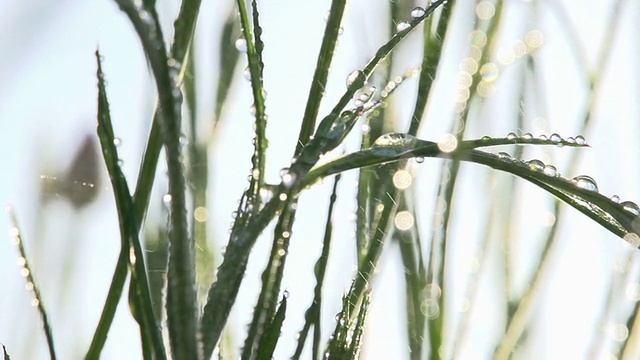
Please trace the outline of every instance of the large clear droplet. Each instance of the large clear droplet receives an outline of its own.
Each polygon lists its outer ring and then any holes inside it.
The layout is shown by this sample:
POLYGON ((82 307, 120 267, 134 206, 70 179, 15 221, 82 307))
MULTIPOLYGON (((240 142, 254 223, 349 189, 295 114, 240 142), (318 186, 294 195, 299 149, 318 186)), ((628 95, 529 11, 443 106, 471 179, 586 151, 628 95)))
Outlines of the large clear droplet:
POLYGON ((576 144, 583 145, 587 144, 586 143, 586 139, 581 135, 579 135, 575 137, 575 140, 576 144))
POLYGON ((557 143, 562 141, 563 140, 561 136, 559 134, 555 133, 553 133, 550 137, 549 139, 553 142, 557 143))
POLYGON ((540 140, 547 141, 548 139, 549 138, 545 135, 543 134, 539 136, 538 139, 540 140))
POLYGON ((500 158, 504 160, 512 160, 512 158, 510 154, 505 152, 500 152, 496 155, 500 158))
POLYGON ((587 190, 594 191, 598 192, 598 188, 596 183, 594 179, 589 176, 585 175, 580 175, 573 178, 573 181, 577 187, 587 190))
POLYGON ((411 12, 411 17, 415 19, 424 16, 426 12, 424 8, 420 7, 415 7, 411 12))
POLYGON ((347 87, 349 87, 361 77, 364 77, 364 73, 362 71, 358 70, 354 70, 348 75, 346 79, 346 83, 347 87))
POLYGON ((383 135, 376 139, 373 145, 376 146, 402 146, 409 145, 415 141, 415 137, 407 134, 401 133, 389 133, 383 135))
POLYGON ((543 170, 544 174, 554 177, 557 176, 558 173, 556 167, 552 165, 546 165, 543 170))
POLYGON ((522 139, 528 140, 532 140, 533 139, 533 135, 530 133, 526 133, 522 135, 522 139))
POLYGON ((509 140, 514 140, 518 138, 517 134, 513 133, 515 132, 511 132, 507 134, 506 137, 509 140))
POLYGON ((625 201, 620 204, 623 208, 625 210, 631 213, 636 216, 640 216, 640 207, 635 203, 631 201, 625 201))
POLYGON ((536 171, 544 171, 545 165, 542 161, 535 159, 534 159, 527 161, 526 164, 529 168, 530 169, 536 171))
POLYGON ((409 23, 404 21, 397 24, 396 27, 397 32, 402 32, 407 30, 411 27, 409 23))
POLYGON ((621 199, 618 195, 612 195, 610 198, 610 200, 616 203, 620 203, 621 199))
POLYGON ((235 41, 235 45, 236 49, 240 52, 245 53, 247 52, 247 41, 242 36, 235 41))

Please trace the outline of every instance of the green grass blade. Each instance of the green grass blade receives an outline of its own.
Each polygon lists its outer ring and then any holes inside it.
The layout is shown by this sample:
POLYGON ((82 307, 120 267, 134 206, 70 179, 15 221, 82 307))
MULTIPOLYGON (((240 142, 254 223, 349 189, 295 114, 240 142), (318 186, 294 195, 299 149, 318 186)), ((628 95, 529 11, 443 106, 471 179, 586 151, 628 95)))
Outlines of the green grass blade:
POLYGON ((350 290, 343 298, 343 306, 341 312, 336 316, 337 322, 334 331, 326 347, 323 359, 336 360, 357 359, 361 344, 361 337, 364 330, 364 325, 370 301, 370 290, 367 290, 365 295, 360 303, 356 305, 349 303, 349 300, 355 297, 353 284, 350 290))
POLYGON ((312 303, 305 313, 305 325, 299 334, 297 347, 292 359, 295 360, 299 359, 302 354, 310 328, 313 326, 314 330, 312 357, 315 360, 319 359, 321 332, 320 320, 322 301, 322 289, 327 268, 330 249, 333 231, 333 213, 337 197, 337 187, 341 177, 339 173, 335 178, 328 209, 323 240, 322 251, 314 267, 314 272, 316 279, 316 285, 314 289, 314 297, 312 303))
MULTIPOLYGON (((236 2, 240 19, 240 23, 245 44, 254 103, 253 108, 255 111, 255 144, 254 153, 252 157, 252 168, 251 179, 248 191, 248 202, 253 205, 259 198, 260 187, 264 184, 265 164, 265 155, 268 144, 266 136, 266 118, 263 79, 263 69, 262 52, 264 45, 261 39, 262 30, 259 24, 259 16, 256 1, 252 2, 253 14, 253 33, 245 0, 237 0, 236 2)), ((254 211, 258 210, 259 206, 255 206, 254 211)))
POLYGON ((128 253, 132 248, 134 260, 130 260, 131 264, 132 281, 136 282, 135 290, 136 300, 135 312, 141 326, 141 333, 149 336, 142 341, 152 345, 157 359, 165 358, 165 351, 160 330, 155 321, 144 262, 144 255, 138 237, 139 226, 135 216, 135 209, 129 191, 127 183, 118 163, 118 155, 114 140, 115 136, 112 127, 99 52, 96 50, 98 85, 99 94, 98 101, 98 132, 103 154, 111 180, 116 201, 122 240, 122 251, 128 253))
POLYGON ((173 44, 171 48, 172 57, 178 61, 182 61, 183 63, 182 69, 186 69, 186 63, 189 62, 188 57, 195 31, 196 25, 201 3, 201 0, 183 0, 179 14, 174 23, 174 35, 173 44))
POLYGON ((278 294, 280 289, 290 241, 292 234, 292 228, 296 212, 297 200, 294 199, 284 207, 274 231, 274 238, 270 255, 267 265, 262 275, 262 288, 256 304, 253 311, 253 317, 243 349, 242 359, 253 359, 260 354, 259 347, 268 333, 271 320, 276 310, 276 305, 278 294))
POLYGON ((263 336, 257 351, 257 360, 271 360, 273 357, 273 353, 281 334, 281 329, 285 318, 287 306, 287 296, 286 292, 283 296, 279 306, 270 324, 266 330, 266 334, 263 336))
MULTIPOLYGON (((8 211, 11 223, 12 223, 11 235, 18 249, 20 256, 20 261, 23 267, 22 274, 26 277, 27 285, 33 292, 34 296, 34 300, 32 300, 32 304, 36 306, 40 314, 46 339, 50 357, 53 360, 57 359, 55 345, 53 337, 53 333, 49 319, 39 288, 36 283, 32 270, 29 263, 28 258, 24 244, 21 230, 18 224, 18 220, 12 208, 8 207, 8 211)), ((4 345, 2 345, 5 359, 9 358, 9 356, 4 345)))
POLYGON ((11 358, 7 350, 5 345, 4 344, 0 344, 2 346, 3 352, 3 359, 6 360, 11 360, 11 358))
POLYGON ((435 34, 431 34, 431 28, 433 17, 429 18, 424 27, 424 41, 423 56, 418 87, 418 91, 408 133, 415 136, 418 130, 426 109, 427 101, 435 78, 442 52, 445 37, 449 21, 452 11, 453 1, 443 3, 441 14, 439 18, 435 34))
POLYGON ((295 153, 298 154, 302 148, 308 141, 314 130, 320 104, 323 98, 328 76, 336 46, 338 37, 340 33, 342 19, 346 5, 346 0, 333 0, 329 11, 329 15, 316 65, 316 67, 303 117, 295 153))
POLYGON ((181 156, 181 111, 182 95, 177 86, 179 69, 183 65, 167 55, 161 30, 153 9, 140 7, 132 0, 116 0, 121 9, 128 16, 140 39, 155 78, 162 111, 161 122, 161 133, 166 153, 169 182, 169 193, 171 197, 170 226, 169 232, 170 244, 170 256, 168 274, 167 307, 167 316, 172 352, 175 358, 199 358, 199 352, 197 321, 197 309, 195 287, 195 271, 194 244, 188 233, 186 214, 186 197, 185 178, 181 156))

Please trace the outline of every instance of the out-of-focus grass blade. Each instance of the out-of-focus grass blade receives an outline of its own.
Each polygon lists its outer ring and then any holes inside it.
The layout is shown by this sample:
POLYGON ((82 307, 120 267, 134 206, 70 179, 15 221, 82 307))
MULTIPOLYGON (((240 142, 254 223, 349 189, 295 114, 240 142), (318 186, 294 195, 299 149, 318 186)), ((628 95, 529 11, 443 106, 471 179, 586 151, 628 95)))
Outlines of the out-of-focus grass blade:
POLYGON ((297 347, 292 359, 295 360, 299 359, 302 354, 310 328, 313 326, 314 330, 312 357, 315 360, 319 359, 321 333, 320 318, 322 302, 322 288, 327 267, 332 237, 333 223, 333 212, 337 197, 337 187, 342 175, 338 174, 335 178, 327 214, 323 241, 322 252, 314 267, 314 272, 316 279, 316 285, 314 291, 314 297, 312 303, 305 313, 305 324, 302 330, 299 334, 297 347))
MULTIPOLYGON (((156 357, 162 359, 166 357, 160 329, 155 321, 144 262, 144 255, 139 241, 138 234, 139 227, 135 215, 135 209, 131 198, 126 180, 119 166, 117 150, 114 142, 115 138, 111 122, 101 63, 100 54, 96 50, 98 85, 98 132, 103 154, 113 187, 117 207, 122 241, 121 258, 124 251, 127 255, 131 266, 132 280, 135 284, 135 301, 134 314, 139 322, 143 339, 143 345, 151 346, 156 357)), ((97 358, 99 354, 105 339, 96 339, 95 337, 87 357, 97 358), (94 342, 97 346, 93 347, 94 342)), ((107 329, 112 319, 108 319, 107 329)), ((144 351, 149 353, 149 348, 144 351)))
POLYGON ((270 324, 266 330, 266 334, 262 338, 256 354, 257 354, 256 359, 261 360, 271 360, 273 357, 273 353, 281 334, 281 329, 285 318, 287 306, 287 294, 285 293, 282 298, 281 302, 270 324))
POLYGON ((220 57, 219 62, 218 81, 216 89, 216 97, 214 105, 214 116, 213 121, 218 122, 222 114, 224 105, 227 103, 227 98, 234 76, 234 70, 239 58, 239 54, 234 44, 240 30, 239 24, 237 20, 235 9, 229 12, 222 29, 222 33, 220 39, 220 48, 218 52, 220 57))
MULTIPOLYGON (((53 360, 57 359, 51 325, 42 298, 40 291, 37 285, 31 268, 23 241, 21 229, 20 229, 17 218, 12 208, 7 208, 12 226, 10 233, 16 246, 17 246, 20 256, 19 260, 22 266, 21 274, 26 278, 27 284, 27 289, 33 290, 34 298, 32 301, 32 305, 38 309, 41 317, 50 357, 53 360)), ((5 359, 10 358, 4 345, 2 345, 5 359)))

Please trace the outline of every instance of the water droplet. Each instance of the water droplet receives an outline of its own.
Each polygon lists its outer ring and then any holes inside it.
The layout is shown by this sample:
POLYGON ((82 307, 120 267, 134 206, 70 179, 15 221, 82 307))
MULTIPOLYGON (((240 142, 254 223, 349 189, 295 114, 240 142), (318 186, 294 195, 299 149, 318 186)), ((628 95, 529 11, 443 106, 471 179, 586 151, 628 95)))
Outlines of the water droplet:
POLYGON ((416 163, 420 163, 420 164, 424 162, 425 158, 424 160, 424 157, 415 157, 415 161, 416 163))
POLYGON ((548 137, 547 136, 543 134, 544 135, 541 135, 537 138, 540 140, 547 141, 548 139, 548 137))
POLYGON ((507 134, 506 137, 509 140, 514 140, 518 138, 517 134, 513 133, 515 132, 511 132, 507 134))
POLYGON ((171 194, 165 194, 162 199, 165 204, 169 204, 172 200, 172 198, 171 194))
POLYGON ((545 167, 545 165, 542 161, 535 159, 531 159, 533 160, 530 160, 525 163, 529 168, 530 169, 536 171, 544 171, 545 167))
POLYGON ((612 195, 610 198, 610 200, 616 203, 620 203, 621 199, 618 195, 612 195))
POLYGON ((504 160, 512 160, 512 158, 510 154, 505 152, 500 152, 496 155, 500 158, 504 160))
POLYGON ((358 70, 354 70, 348 75, 346 79, 346 83, 347 87, 349 87, 360 78, 364 78, 364 74, 362 71, 358 70))
POLYGON ((389 133, 383 135, 376 139, 373 145, 376 146, 401 146, 408 145, 412 143, 416 140, 413 136, 407 134, 401 133, 389 133))
POLYGON ((411 27, 409 23, 404 21, 397 24, 396 27, 397 32, 402 32, 407 30, 411 27))
POLYGON ((561 136, 559 134, 555 133, 554 133, 548 138, 553 142, 558 143, 562 141, 563 140, 561 136))
POLYGON ((364 124, 361 126, 362 134, 364 135, 368 134, 370 132, 371 128, 369 124, 364 124))
POLYGON ((249 81, 251 81, 251 74, 250 69, 251 68, 247 67, 244 70, 243 75, 244 73, 244 78, 249 81))
POLYGON ((589 176, 585 175, 580 175, 573 178, 573 181, 577 187, 587 190, 598 192, 598 188, 596 183, 594 179, 589 176))
POLYGON ((289 171, 289 169, 285 168, 286 169, 282 169, 280 173, 283 185, 288 188, 289 188, 295 183, 296 179, 296 174, 293 172, 289 171))
POLYGON ((522 139, 528 140, 532 140, 533 139, 533 135, 530 133, 526 133, 522 135, 522 139))
POLYGON ((235 45, 236 49, 240 52, 245 53, 247 52, 247 41, 242 36, 235 41, 235 45))
POLYGON ((483 141, 488 141, 492 139, 492 138, 488 136, 484 136, 480 139, 483 141))
POLYGON ((546 165, 543 170, 543 173, 549 176, 550 176, 554 177, 558 175, 556 167, 552 165, 546 165))
POLYGON ((581 145, 585 145, 586 143, 586 139, 581 135, 579 135, 575 137, 575 143, 581 145))
POLYGON ((635 203, 631 201, 625 201, 620 204, 624 210, 625 210, 631 213, 636 216, 640 216, 640 207, 635 203))
POLYGON ((122 144, 122 140, 120 138, 116 137, 113 140, 114 145, 117 147, 118 147, 122 144))
POLYGON ((280 193, 279 195, 279 199, 282 201, 286 201, 288 197, 286 193, 282 192, 284 193, 280 193))
POLYGON ((415 7, 411 12, 411 17, 415 19, 424 16, 426 12, 424 8, 420 7, 415 7))
POLYGON ((576 140, 572 137, 568 137, 565 141, 568 143, 575 144, 576 142, 576 140))

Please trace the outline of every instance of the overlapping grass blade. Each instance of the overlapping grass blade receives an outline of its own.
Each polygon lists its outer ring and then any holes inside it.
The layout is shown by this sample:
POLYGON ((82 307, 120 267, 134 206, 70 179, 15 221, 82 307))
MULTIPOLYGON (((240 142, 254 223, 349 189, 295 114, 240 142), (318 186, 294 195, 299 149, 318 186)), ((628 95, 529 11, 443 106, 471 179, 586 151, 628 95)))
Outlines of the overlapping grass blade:
MULTIPOLYGON (((129 191, 127 183, 118 163, 118 155, 114 140, 115 136, 112 128, 99 51, 96 55, 98 66, 97 74, 98 78, 98 132, 103 154, 111 180, 115 196, 118 213, 121 236, 121 251, 120 258, 127 256, 130 263, 132 276, 132 288, 134 292, 129 295, 134 299, 132 310, 140 326, 144 348, 143 352, 149 354, 153 352, 156 358, 161 359, 166 357, 160 329, 155 321, 146 273, 143 251, 138 236, 139 227, 136 217, 134 205, 129 191)), ((107 302, 117 302, 106 305, 100 324, 104 324, 104 328, 100 325, 86 358, 98 358, 103 345, 114 313, 106 313, 107 308, 114 311, 121 294, 121 286, 118 282, 124 279, 117 278, 112 284, 107 302)), ((117 268, 116 272, 118 276, 121 270, 117 268)))
MULTIPOLYGON (((141 7, 131 0, 116 0, 121 9, 129 18, 140 39, 155 78, 162 111, 160 127, 166 154, 171 202, 169 237, 170 241, 170 255, 168 273, 167 306, 167 318, 172 352, 175 358, 199 358, 199 347, 197 325, 197 308, 195 286, 195 273, 194 244, 188 233, 186 213, 186 196, 185 177, 181 154, 181 111, 182 95, 178 87, 179 73, 184 67, 175 58, 167 56, 161 29, 154 9, 141 7)), ((186 50, 188 46, 175 47, 177 55, 186 50)), ((192 12, 193 7, 183 6, 183 10, 188 9, 192 12)))
POLYGON ((349 299, 356 297, 353 293, 354 287, 352 286, 350 292, 343 297, 343 304, 342 311, 338 314, 336 326, 333 333, 326 347, 323 359, 338 360, 357 359, 358 357, 361 345, 361 338, 364 331, 365 322, 370 302, 370 290, 367 290, 361 302, 356 307, 349 303, 349 299))
MULTIPOLYGON (((20 226, 18 225, 18 221, 13 209, 9 207, 8 210, 12 227, 10 233, 18 249, 20 256, 19 260, 22 266, 22 273, 25 277, 27 282, 27 288, 29 288, 33 291, 34 297, 32 304, 36 306, 40 315, 50 357, 53 360, 57 359, 54 340, 53 333, 47 312, 44 305, 43 299, 30 266, 24 243, 20 226)), ((6 350, 6 346, 2 345, 5 359, 10 359, 9 355, 6 350)))

